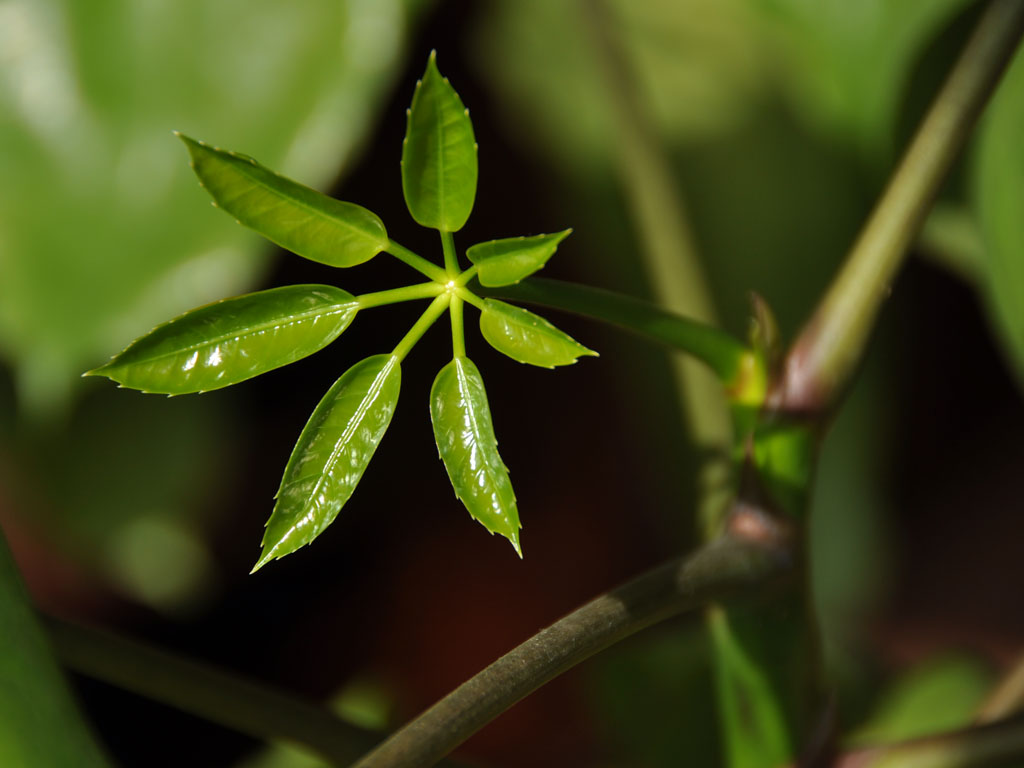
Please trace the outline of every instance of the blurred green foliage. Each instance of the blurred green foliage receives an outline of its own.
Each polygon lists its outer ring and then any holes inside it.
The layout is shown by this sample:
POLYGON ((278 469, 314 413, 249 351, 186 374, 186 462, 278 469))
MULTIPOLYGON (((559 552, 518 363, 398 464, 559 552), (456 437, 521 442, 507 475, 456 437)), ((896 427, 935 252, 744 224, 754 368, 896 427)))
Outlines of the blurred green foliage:
MULTIPOLYGON (((247 152, 303 182, 327 185, 360 148, 401 65, 413 0, 314 1, 228 0, 0 0, 0 350, 15 383, 0 380, 0 467, 12 481, 0 493, 23 516, 54 525, 53 535, 141 602, 168 610, 190 601, 214 579, 207 543, 223 471, 231 467, 232 400, 218 394, 169 401, 116 392, 96 393, 75 378, 157 322, 197 304, 250 288, 266 267, 258 239, 206 208, 170 131, 176 129, 247 152), (48 432, 16 430, 13 398, 24 412, 45 418, 79 400, 48 432)), ((625 41, 638 95, 670 156, 725 326, 745 332, 750 288, 766 296, 790 339, 848 248, 918 112, 943 72, 921 70, 945 37, 963 38, 973 9, 968 0, 609 0, 608 6, 625 41)), ((613 119, 581 14, 593 11, 588 3, 506 0, 474 7, 466 48, 507 134, 525 157, 542 157, 546 186, 529 192, 577 232, 564 258, 580 280, 645 291, 615 172, 613 119)), ((889 471, 898 347, 882 330, 824 448, 813 505, 814 579, 830 660, 856 688, 873 682, 859 654, 858 627, 890 576, 885 522, 893 507, 889 471)), ((975 282, 1016 370, 1024 371, 1024 65, 1020 54, 960 170, 929 227, 927 244, 975 282)), ((717 757, 704 638, 657 633, 642 636, 592 663, 593 708, 607 749, 637 765, 711 764, 717 757)), ((987 677, 976 666, 955 662, 900 684, 866 732, 885 739, 961 722, 987 677)), ((630 344, 601 346, 604 361, 620 367, 619 396, 633 401, 637 379, 657 387, 654 357, 630 344)), ((663 397, 635 404, 635 428, 659 448, 674 438, 663 397)), ((648 470, 665 491, 685 471, 672 453, 648 470)), ((263 765, 301 765, 269 753, 263 765)), ((489 174, 482 150, 482 190, 489 174)))

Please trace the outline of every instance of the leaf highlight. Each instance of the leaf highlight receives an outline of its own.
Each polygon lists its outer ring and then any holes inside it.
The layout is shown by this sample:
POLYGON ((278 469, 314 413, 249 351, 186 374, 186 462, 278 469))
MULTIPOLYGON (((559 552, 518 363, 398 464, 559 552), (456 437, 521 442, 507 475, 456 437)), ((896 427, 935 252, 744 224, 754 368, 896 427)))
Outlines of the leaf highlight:
POLYGON ((476 366, 467 357, 455 358, 438 373, 431 390, 431 415, 436 443, 455 493, 473 517, 492 533, 499 533, 507 538, 522 558, 519 537, 520 525, 515 497, 507 470, 498 452, 490 411, 482 378, 476 366))
POLYGON ((85 374, 105 376, 126 387, 146 392, 173 395, 211 391, 231 385, 294 362, 318 351, 337 338, 351 323, 360 307, 351 294, 330 285, 296 285, 277 288, 223 300, 195 309, 159 326, 134 342, 105 365, 85 374))
POLYGON ((399 359, 393 355, 376 355, 354 365, 339 378, 322 399, 302 431, 286 467, 273 512, 267 524, 262 543, 263 551, 253 573, 272 559, 280 558, 311 542, 332 522, 354 491, 389 425, 399 397, 401 376, 399 359))

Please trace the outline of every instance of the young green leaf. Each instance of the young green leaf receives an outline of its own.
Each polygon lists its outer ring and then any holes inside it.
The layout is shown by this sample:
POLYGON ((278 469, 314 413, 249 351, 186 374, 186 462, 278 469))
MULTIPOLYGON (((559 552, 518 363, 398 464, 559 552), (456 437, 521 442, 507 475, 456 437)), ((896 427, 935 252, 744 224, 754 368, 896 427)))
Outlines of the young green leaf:
POLYGON ((275 507, 267 524, 262 543, 263 551, 254 571, 273 559, 283 557, 315 539, 335 518, 355 489, 391 421, 399 395, 401 375, 398 357, 383 354, 370 357, 354 365, 340 377, 321 400, 301 433, 284 472, 275 507))
POLYGON ((520 526, 515 497, 506 468, 499 455, 483 381, 476 366, 467 357, 456 357, 438 373, 431 390, 431 414, 436 443, 457 497, 461 499, 472 516, 492 533, 498 533, 508 538, 521 558, 518 530, 520 526))
POLYGON ((477 244, 467 250, 468 259, 478 267, 478 280, 483 286, 498 287, 513 284, 541 269, 554 254, 560 242, 573 231, 568 229, 558 233, 533 236, 502 239, 477 244))
POLYGON ((417 85, 409 112, 401 162, 403 191, 407 206, 414 219, 423 226, 455 233, 463 227, 472 210, 476 192, 478 169, 476 144, 468 111, 453 88, 437 69, 435 53, 431 53, 424 76, 417 85))
POLYGON ((301 359, 321 349, 339 336, 352 321, 358 309, 356 298, 343 290, 327 285, 296 285, 277 288, 220 301, 188 312, 158 327, 137 340, 106 364, 85 374, 105 376, 129 388, 171 395, 201 392, 223 388, 301 359))
POLYGON ((519 362, 547 368, 575 363, 579 357, 588 355, 597 356, 597 353, 583 346, 542 317, 519 307, 492 299, 485 299, 480 318, 480 330, 485 339, 497 350, 519 362))
POLYGON ((179 133, 190 154, 194 171, 217 204, 243 224, 279 245, 307 259, 337 267, 350 267, 369 260, 387 246, 388 238, 384 225, 376 215, 361 206, 337 200, 275 173, 246 156, 211 147, 179 133))

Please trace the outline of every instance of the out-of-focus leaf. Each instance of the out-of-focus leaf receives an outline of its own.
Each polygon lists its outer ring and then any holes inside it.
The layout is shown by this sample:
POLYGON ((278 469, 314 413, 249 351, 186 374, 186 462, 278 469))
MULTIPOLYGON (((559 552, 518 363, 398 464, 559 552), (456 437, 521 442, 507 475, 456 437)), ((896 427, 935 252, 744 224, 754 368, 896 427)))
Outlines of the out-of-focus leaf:
POLYGON ((47 640, 27 602, 18 573, 4 539, 0 533, 0 635, 3 639, 3 652, 0 656, 0 765, 14 768, 40 766, 55 768, 104 768, 109 766, 82 721, 51 653, 47 640))
POLYGON ((1024 141, 1024 56, 1018 54, 993 99, 982 127, 977 150, 974 179, 974 201, 984 243, 984 269, 990 312, 1003 343, 1018 373, 1018 381, 1024 383, 1024 141))
POLYGON ((477 244, 469 248, 466 255, 470 261, 478 267, 477 279, 483 286, 496 287, 517 283, 542 268, 554 254, 560 242, 571 233, 571 228, 558 233, 534 236, 502 239, 477 244))
POLYGON ((179 134, 189 151, 194 171, 217 204, 239 221, 281 246, 311 260, 337 267, 350 267, 367 261, 386 247, 388 239, 383 223, 375 214, 356 204, 336 200, 263 167, 255 159, 213 147, 179 134))
POLYGON ((435 53, 431 53, 424 76, 417 86, 409 113, 402 155, 402 183, 406 204, 414 219, 423 226, 455 233, 463 227, 473 209, 478 177, 477 150, 469 114, 455 90, 437 69, 435 53))
POLYGON ((285 556, 313 540, 333 521, 356 487, 389 425, 398 400, 401 376, 398 357, 384 354, 368 358, 354 365, 340 377, 317 406, 303 430, 286 467, 273 512, 268 522, 263 540, 263 552, 253 571, 257 570, 271 560, 285 556))
POLYGON ((764 31, 774 33, 785 62, 785 81, 804 115, 829 133, 857 145, 865 154, 887 160, 892 150, 893 130, 904 100, 913 65, 926 46, 970 0, 864 0, 854 3, 830 2, 806 2, 802 0, 746 0, 754 8, 763 12, 764 31))
POLYGON ((480 330, 485 339, 497 350, 519 362, 548 368, 575 363, 579 357, 589 355, 597 357, 597 353, 583 346, 545 319, 525 309, 494 299, 485 299, 480 319, 480 330))
POLYGON ((466 357, 456 357, 439 372, 431 389, 431 414, 435 438, 440 454, 457 497, 462 500, 471 515, 492 533, 499 533, 508 539, 521 557, 519 538, 520 525, 515 497, 507 470, 498 452, 490 411, 482 378, 474 363, 466 357))
POLYGON ((856 733, 851 740, 853 744, 870 744, 894 742, 951 730, 968 724, 987 693, 993 681, 992 673, 974 659, 960 656, 930 660, 910 670, 894 682, 878 703, 874 714, 856 733))
POLYGON ((158 327, 132 344, 108 363, 88 373, 107 377, 127 387, 155 393, 181 394, 214 390, 234 384, 301 359, 321 349, 339 336, 355 317, 358 307, 353 295, 335 287, 324 285, 297 285, 277 288, 220 301, 191 311, 158 327))
POLYGON ((209 301, 245 292, 261 272, 266 244, 203 204, 192 176, 169 134, 175 129, 244 147, 282 172, 318 187, 332 182, 372 121, 397 67, 412 0, 311 0, 283 5, 275 0, 187 0, 139 3, 132 0, 8 0, 0 4, 0 290, 0 355, 15 365, 20 404, 41 414, 70 398, 80 371, 168 317, 209 301))
MULTIPOLYGON (((757 37, 756 17, 744 0, 607 0, 599 6, 609 9, 609 26, 622 37, 629 56, 628 68, 637 75, 637 97, 666 138, 674 143, 715 135, 742 121, 770 81, 769 51, 757 37)), ((587 176, 606 168, 615 131, 604 86, 597 74, 601 69, 587 15, 593 12, 594 4, 553 3, 546 0, 508 0, 491 4, 475 37, 477 58, 507 107, 509 133, 516 138, 539 140, 553 160, 587 176)))

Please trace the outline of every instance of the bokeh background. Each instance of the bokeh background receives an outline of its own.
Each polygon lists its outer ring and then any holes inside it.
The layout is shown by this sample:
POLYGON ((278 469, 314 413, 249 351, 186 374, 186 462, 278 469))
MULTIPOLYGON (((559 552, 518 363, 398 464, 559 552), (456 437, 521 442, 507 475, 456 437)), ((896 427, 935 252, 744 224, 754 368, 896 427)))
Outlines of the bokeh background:
MULTIPOLYGON (((280 251, 210 207, 172 130, 255 156, 266 165, 377 212, 396 241, 439 258, 437 237, 413 224, 403 205, 398 166, 406 107, 431 49, 471 111, 481 154, 477 209, 456 244, 574 228, 544 274, 652 297, 659 292, 622 180, 614 101, 602 73, 597 13, 626 61, 632 99, 680 195, 724 327, 745 335, 750 289, 766 297, 790 339, 833 273, 979 10, 967 0, 867 0, 851 3, 786 0, 505 0, 477 4, 466 0, 0 0, 0 521, 36 604, 47 613, 122 632, 321 700, 378 728, 398 725, 514 645, 590 597, 694 543, 697 449, 690 445, 666 351, 595 324, 553 312, 551 318, 602 356, 556 372, 518 366, 471 333, 468 347, 487 383, 498 436, 520 500, 525 560, 470 520, 454 498, 433 444, 427 406, 430 383, 450 353, 444 329, 430 332, 404 365, 402 399, 389 432, 346 511, 314 545, 249 577, 280 473, 308 414, 340 372, 362 357, 391 349, 420 308, 401 306, 364 312, 338 342, 310 359, 226 390, 169 400, 79 378, 158 322, 217 298, 281 284, 328 281, 355 293, 379 290, 413 276, 387 256, 343 273, 280 251)), ((867 361, 823 448, 812 526, 815 588, 844 723, 863 738, 907 736, 965 721, 993 678, 1024 648, 1024 577, 1019 567, 1024 488, 1024 414, 1020 394, 1024 322, 1024 64, 1019 58, 986 122, 952 176, 882 315, 867 361)), ((531 696, 465 746, 462 759, 490 766, 714 764, 719 757, 706 651, 699 625, 677 620, 632 639, 531 696)), ((120 766, 309 766, 317 763, 287 747, 269 746, 81 676, 71 680, 93 729, 120 766)))

